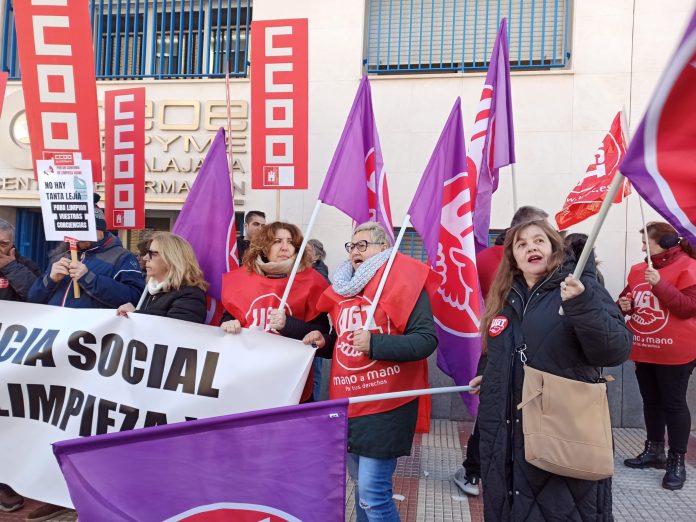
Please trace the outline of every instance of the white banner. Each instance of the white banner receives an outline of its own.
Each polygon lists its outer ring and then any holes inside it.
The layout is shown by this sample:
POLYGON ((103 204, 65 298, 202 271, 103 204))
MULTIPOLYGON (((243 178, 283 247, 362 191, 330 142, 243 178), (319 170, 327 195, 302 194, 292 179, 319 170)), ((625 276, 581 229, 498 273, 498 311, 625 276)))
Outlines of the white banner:
POLYGON ((71 506, 69 495, 51 448, 53 442, 77 437, 268 408, 298 404, 314 354, 314 350, 297 341, 257 330, 244 330, 238 335, 224 334, 220 328, 142 314, 132 314, 127 318, 117 317, 115 310, 71 309, 40 305, 0 301, 0 483, 8 483, 21 495, 60 505, 71 506))

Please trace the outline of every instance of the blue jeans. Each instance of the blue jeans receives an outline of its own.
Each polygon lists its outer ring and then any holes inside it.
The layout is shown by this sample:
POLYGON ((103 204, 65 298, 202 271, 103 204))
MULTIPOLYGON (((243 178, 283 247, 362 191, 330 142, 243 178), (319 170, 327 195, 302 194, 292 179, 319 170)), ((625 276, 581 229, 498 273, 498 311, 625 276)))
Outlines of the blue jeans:
POLYGON ((397 459, 376 459, 348 453, 348 472, 352 479, 356 482, 355 499, 357 522, 397 522, 401 520, 392 498, 392 477, 396 467, 397 459))
POLYGON ((323 358, 315 357, 312 364, 313 370, 313 389, 312 398, 315 403, 321 400, 322 368, 323 370, 323 358))

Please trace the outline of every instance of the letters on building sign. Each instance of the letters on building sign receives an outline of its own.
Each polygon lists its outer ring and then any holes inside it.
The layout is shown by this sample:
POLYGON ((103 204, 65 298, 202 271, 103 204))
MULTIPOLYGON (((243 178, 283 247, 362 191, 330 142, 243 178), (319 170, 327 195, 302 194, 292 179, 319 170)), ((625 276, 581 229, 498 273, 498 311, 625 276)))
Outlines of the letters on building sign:
POLYGON ((22 68, 22 81, 31 145, 33 165, 36 170, 36 162, 47 157, 46 153, 65 151, 80 152, 85 160, 90 161, 95 181, 101 181, 101 157, 99 143, 97 101, 94 62, 89 11, 81 0, 14 0, 14 13, 19 56, 22 68))
POLYGON ((252 62, 259 73, 251 76, 251 102, 254 109, 252 116, 252 189, 306 189, 308 181, 308 76, 307 53, 308 47, 307 18, 286 20, 260 21, 252 22, 251 41, 252 62))

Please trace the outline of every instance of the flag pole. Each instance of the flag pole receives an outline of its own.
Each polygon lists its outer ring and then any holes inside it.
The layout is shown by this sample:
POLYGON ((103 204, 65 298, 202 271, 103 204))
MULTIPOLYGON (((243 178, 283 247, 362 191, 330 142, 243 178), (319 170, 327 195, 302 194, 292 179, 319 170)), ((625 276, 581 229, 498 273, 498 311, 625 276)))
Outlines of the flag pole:
POLYGON ((511 180, 512 184, 513 202, 513 216, 519 207, 518 206, 517 189, 516 168, 516 164, 511 162, 511 180))
MULTIPOLYGON (((650 251, 649 244, 649 240, 647 228, 644 211, 643 199, 641 195, 637 194, 639 201, 639 205, 641 216, 643 231, 644 239, 646 247, 647 260, 648 266, 651 270, 653 268, 650 251)), ((621 116, 622 132, 625 132, 625 137, 630 138, 630 132, 628 127, 626 123, 626 112, 625 107, 622 107, 621 112, 621 116)), ((628 143, 628 140, 625 141, 628 143)))
MULTIPOLYGON (((591 232, 589 235, 573 273, 572 277, 579 280, 594 246, 600 230, 603 225, 609 210, 620 187, 621 188, 625 179, 623 175, 617 171, 613 178, 602 204, 591 232)), ((558 313, 564 316, 562 305, 558 313)))
POLYGON ((375 394, 348 398, 349 404, 353 404, 384 400, 407 397, 452 393, 459 393, 473 391, 479 389, 478 387, 464 386, 453 386, 451 387, 442 387, 413 390, 409 390, 387 393, 375 394))
POLYGON ((322 203, 321 199, 318 199, 312 213, 299 250, 297 255, 280 303, 278 309, 284 311, 291 287, 298 271, 300 263, 312 230, 322 203))
POLYGON ((373 301, 368 312, 367 319, 363 327, 364 331, 369 331, 371 325, 376 311, 376 308, 384 288, 387 279, 402 240, 406 230, 410 223, 410 216, 408 213, 403 222, 396 240, 392 248, 392 252, 391 253, 377 289, 374 296, 373 301))

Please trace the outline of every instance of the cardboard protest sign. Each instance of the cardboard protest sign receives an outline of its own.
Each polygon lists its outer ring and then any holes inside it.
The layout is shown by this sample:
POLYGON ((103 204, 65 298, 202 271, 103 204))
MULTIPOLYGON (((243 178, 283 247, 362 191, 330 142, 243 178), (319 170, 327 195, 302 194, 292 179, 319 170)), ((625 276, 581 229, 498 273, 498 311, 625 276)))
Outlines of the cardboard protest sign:
POLYGON ((63 241, 67 235, 79 241, 97 241, 94 212, 93 189, 91 162, 83 159, 79 153, 52 154, 50 158, 37 161, 39 191, 46 239, 50 241, 63 241))

